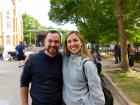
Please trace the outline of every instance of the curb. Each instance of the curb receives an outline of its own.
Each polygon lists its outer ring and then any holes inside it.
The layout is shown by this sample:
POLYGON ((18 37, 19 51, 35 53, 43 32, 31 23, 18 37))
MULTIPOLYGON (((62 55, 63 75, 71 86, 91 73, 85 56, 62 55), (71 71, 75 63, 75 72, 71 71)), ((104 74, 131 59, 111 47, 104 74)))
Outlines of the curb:
POLYGON ((104 72, 104 79, 105 83, 111 87, 113 92, 114 92, 117 97, 118 98, 120 103, 122 104, 120 105, 137 105, 137 104, 129 100, 129 98, 121 91, 119 87, 118 88, 116 84, 112 82, 111 78, 104 72))

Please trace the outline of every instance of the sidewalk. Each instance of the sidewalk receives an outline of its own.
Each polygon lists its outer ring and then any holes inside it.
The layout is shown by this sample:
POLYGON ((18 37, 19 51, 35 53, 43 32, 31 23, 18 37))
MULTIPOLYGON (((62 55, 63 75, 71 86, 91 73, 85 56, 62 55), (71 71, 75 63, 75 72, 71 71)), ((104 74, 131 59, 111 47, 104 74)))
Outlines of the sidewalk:
MULTIPOLYGON (((119 102, 120 103, 116 105, 137 105, 134 103, 129 99, 128 98, 120 89, 121 88, 118 88, 116 84, 112 82, 112 81, 108 75, 106 71, 108 71, 121 70, 121 64, 120 63, 116 64, 114 62, 114 57, 112 56, 106 56, 102 57, 102 68, 105 72, 104 71, 105 80, 107 84, 108 85, 109 85, 111 91, 112 89, 112 92, 115 98, 115 100, 118 100, 119 102)), ((139 67, 140 69, 140 64, 139 63, 135 63, 133 69, 140 72, 139 67)))
POLYGON ((20 105, 20 99, 19 90, 20 84, 19 85, 20 78, 19 80, 20 76, 20 75, 22 71, 22 69, 18 68, 18 66, 17 62, 13 61, 12 62, 6 61, 0 61, 0 105, 20 105))
MULTIPOLYGON (((105 61, 102 63, 104 66, 104 68, 106 68, 110 70, 111 69, 117 69, 115 68, 121 69, 121 64, 119 63, 116 64, 114 63, 115 59, 113 55, 103 55, 102 57, 102 61, 105 61)), ((140 72, 140 63, 136 63, 135 61, 133 68, 132 69, 136 71, 140 72)))

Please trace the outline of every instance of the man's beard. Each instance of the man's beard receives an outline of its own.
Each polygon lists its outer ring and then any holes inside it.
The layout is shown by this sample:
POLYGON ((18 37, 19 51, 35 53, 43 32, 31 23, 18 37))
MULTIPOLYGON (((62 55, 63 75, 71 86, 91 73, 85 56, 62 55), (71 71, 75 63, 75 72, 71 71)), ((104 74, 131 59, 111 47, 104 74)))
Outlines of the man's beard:
POLYGON ((46 48, 45 49, 49 55, 54 56, 58 53, 59 49, 58 47, 55 46, 46 48))

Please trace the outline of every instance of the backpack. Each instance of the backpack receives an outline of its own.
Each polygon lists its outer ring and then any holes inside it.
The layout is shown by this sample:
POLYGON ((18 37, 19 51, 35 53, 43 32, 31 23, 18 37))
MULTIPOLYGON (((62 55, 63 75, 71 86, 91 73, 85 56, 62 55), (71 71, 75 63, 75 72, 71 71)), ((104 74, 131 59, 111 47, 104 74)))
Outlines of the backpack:
MULTIPOLYGON (((104 94, 105 100, 105 105, 113 105, 114 101, 113 95, 112 94, 110 90, 106 87, 105 83, 100 75, 99 76, 101 79, 101 86, 104 94)), ((86 61, 90 61, 89 60, 85 60, 83 63, 83 72, 86 79, 85 71, 84 66, 84 65, 86 61)))

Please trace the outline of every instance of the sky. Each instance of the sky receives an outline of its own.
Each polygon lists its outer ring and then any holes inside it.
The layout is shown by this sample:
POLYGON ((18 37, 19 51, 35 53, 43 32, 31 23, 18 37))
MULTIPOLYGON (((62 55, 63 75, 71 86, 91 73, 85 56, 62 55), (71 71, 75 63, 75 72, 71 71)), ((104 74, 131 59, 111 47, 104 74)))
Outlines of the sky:
POLYGON ((51 21, 49 19, 48 14, 50 7, 50 0, 21 0, 21 6, 23 14, 25 12, 30 15, 37 19, 41 24, 47 26, 51 26, 55 28, 59 28, 58 27, 65 29, 72 30, 76 30, 76 26, 73 24, 69 24, 71 23, 61 26, 59 26, 55 24, 51 21))

